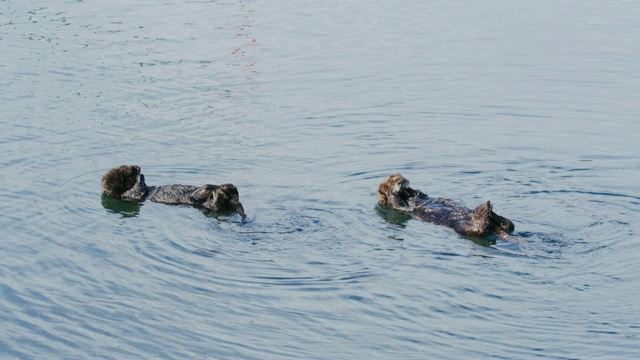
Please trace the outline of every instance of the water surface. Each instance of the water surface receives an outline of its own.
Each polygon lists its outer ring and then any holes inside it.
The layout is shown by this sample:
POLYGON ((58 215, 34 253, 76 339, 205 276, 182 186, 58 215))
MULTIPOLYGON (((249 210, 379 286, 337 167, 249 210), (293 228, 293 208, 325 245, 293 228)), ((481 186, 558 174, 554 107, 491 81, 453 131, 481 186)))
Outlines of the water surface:
POLYGON ((579 1, 443 1, 378 4, 363 1, 282 3, 274 1, 8 1, 0 2, 0 151, 0 199, 3 260, 0 264, 0 356, 10 358, 466 358, 628 358, 640 355, 640 325, 638 244, 640 200, 638 151, 640 87, 637 39, 640 7, 633 2, 579 1), (377 183, 393 172, 401 172, 415 187, 433 196, 450 197, 471 208, 490 199, 499 213, 513 220, 526 245, 461 237, 450 229, 417 221, 376 206, 377 183), (232 182, 238 186, 249 220, 244 224, 233 214, 212 214, 195 208, 148 203, 126 204, 100 198, 100 178, 111 166, 139 163, 149 184, 232 182))

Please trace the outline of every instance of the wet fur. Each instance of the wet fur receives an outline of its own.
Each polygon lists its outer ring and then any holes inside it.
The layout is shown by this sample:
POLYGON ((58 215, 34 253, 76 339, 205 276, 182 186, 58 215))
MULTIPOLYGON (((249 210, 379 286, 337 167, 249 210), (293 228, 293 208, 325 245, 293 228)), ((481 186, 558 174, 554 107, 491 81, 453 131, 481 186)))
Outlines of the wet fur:
POLYGON ((239 194, 237 188, 232 184, 213 185, 209 184, 200 187, 189 185, 179 185, 147 186, 139 165, 124 165, 108 171, 102 178, 102 188, 104 194, 120 200, 141 202, 148 199, 154 202, 169 204, 181 204, 197 206, 216 211, 233 211, 241 215, 242 219, 246 218, 243 207, 239 200, 239 194))
POLYGON ((488 201, 472 210, 459 205, 452 200, 441 198, 431 198, 420 191, 412 189, 408 180, 398 173, 391 175, 379 184, 377 195, 380 204, 395 210, 401 211, 429 222, 450 227, 461 234, 471 236, 482 236, 495 235, 506 239, 514 229, 514 224, 509 220, 493 212, 492 204, 488 201))

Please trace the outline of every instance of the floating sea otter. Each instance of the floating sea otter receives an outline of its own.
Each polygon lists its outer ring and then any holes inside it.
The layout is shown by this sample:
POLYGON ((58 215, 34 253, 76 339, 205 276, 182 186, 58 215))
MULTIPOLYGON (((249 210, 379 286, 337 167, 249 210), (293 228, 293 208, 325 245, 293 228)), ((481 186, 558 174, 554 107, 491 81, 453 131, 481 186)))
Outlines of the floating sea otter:
POLYGON ((514 229, 514 224, 509 220, 492 212, 492 204, 488 201, 472 210, 457 204, 449 199, 440 198, 434 199, 419 191, 409 187, 409 181, 401 175, 396 173, 391 175, 380 184, 377 192, 380 204, 389 208, 407 213, 428 222, 451 227, 460 234, 472 236, 479 236, 496 235, 506 240, 511 240, 509 235, 514 229))
POLYGON ((197 206, 216 211, 232 211, 238 213, 244 221, 246 216, 242 205, 239 200, 239 194, 237 189, 233 184, 213 185, 208 184, 200 187, 189 185, 177 185, 147 186, 144 177, 138 165, 124 165, 108 171, 102 178, 102 188, 103 194, 122 200, 140 202, 148 199, 154 202, 169 204, 181 204, 197 206))

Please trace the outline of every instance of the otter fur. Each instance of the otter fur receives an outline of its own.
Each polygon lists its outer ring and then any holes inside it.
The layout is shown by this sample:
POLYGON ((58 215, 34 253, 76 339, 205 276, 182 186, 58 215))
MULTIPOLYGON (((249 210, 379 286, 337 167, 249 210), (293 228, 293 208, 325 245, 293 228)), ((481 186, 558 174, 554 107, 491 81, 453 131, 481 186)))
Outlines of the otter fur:
POLYGON ((450 227, 460 234, 477 237, 495 235, 508 240, 509 235, 515 228, 513 222, 493 212, 493 207, 490 200, 472 210, 459 205, 452 200, 441 198, 432 198, 418 190, 413 189, 409 186, 410 182, 400 174, 396 173, 391 175, 379 184, 377 193, 380 205, 402 212, 429 222, 450 227))
POLYGON ((154 202, 169 204, 181 204, 197 206, 214 211, 232 211, 238 213, 244 221, 246 216, 242 205, 239 200, 239 194, 237 188, 232 184, 215 185, 207 184, 199 187, 190 185, 177 185, 147 186, 139 165, 123 165, 110 170, 102 177, 102 193, 113 198, 128 201, 142 202, 148 199, 154 202))

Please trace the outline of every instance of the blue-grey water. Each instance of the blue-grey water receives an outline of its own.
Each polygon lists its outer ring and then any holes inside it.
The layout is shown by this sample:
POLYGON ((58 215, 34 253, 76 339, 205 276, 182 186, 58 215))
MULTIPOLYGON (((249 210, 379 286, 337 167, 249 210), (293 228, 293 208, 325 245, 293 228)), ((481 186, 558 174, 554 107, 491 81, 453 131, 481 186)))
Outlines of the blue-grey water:
POLYGON ((409 359, 442 358, 630 358, 640 356, 640 186, 640 5, 637 1, 518 0, 374 2, 368 1, 242 1, 0 0, 0 279, 0 358, 76 358, 409 359), (448 229, 408 218, 377 206, 376 189, 381 179, 400 171, 417 188, 433 196, 450 197, 471 208, 490 199, 496 212, 513 220, 524 244, 465 238, 448 229), (236 183, 249 220, 244 224, 233 214, 211 214, 195 208, 152 203, 128 204, 101 199, 100 179, 105 170, 123 164, 140 164, 149 184, 236 183))

